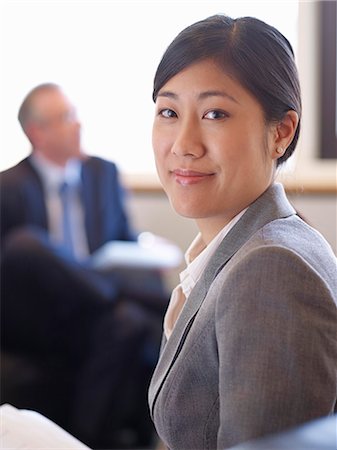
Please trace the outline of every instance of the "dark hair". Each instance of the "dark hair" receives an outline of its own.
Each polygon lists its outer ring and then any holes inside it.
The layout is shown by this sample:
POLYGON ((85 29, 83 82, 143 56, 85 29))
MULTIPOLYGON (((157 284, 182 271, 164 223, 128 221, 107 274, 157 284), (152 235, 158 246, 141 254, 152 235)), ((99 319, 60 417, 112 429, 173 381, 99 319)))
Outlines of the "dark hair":
POLYGON ((278 165, 288 159, 295 149, 300 131, 301 99, 299 80, 292 47, 288 40, 275 28, 258 19, 251 17, 245 17, 233 19, 225 15, 214 15, 189 26, 179 33, 166 50, 157 69, 154 80, 153 98, 155 102, 159 91, 166 83, 170 79, 185 68, 196 62, 209 58, 213 60, 242 84, 257 100, 263 108, 267 123, 282 120, 286 112, 290 110, 296 111, 299 117, 299 123, 293 139, 283 156, 276 161, 278 165))

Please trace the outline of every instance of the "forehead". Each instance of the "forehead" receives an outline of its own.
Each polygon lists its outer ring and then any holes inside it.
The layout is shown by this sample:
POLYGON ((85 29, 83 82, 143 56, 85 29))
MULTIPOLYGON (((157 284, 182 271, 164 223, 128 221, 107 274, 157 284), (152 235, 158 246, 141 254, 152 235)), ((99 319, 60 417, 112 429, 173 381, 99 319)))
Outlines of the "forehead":
POLYGON ((251 95, 232 74, 211 59, 201 60, 188 66, 169 79, 164 86, 160 89, 159 94, 160 95, 164 92, 172 89, 178 91, 185 92, 195 91, 195 93, 205 90, 205 91, 217 89, 225 89, 229 91, 228 93, 233 92, 249 95, 251 95))
POLYGON ((67 111, 73 108, 72 104, 62 91, 55 89, 38 92, 33 100, 33 107, 36 113, 46 116, 50 116, 56 114, 60 112, 67 111))
POLYGON ((241 83, 232 73, 232 72, 221 66, 212 59, 205 59, 192 64, 188 66, 169 79, 163 87, 159 90, 157 100, 163 97, 169 97, 178 101, 191 100, 201 102, 206 99, 211 98, 221 98, 227 100, 244 108, 255 109, 263 113, 263 109, 261 104, 251 92, 245 87, 241 83))

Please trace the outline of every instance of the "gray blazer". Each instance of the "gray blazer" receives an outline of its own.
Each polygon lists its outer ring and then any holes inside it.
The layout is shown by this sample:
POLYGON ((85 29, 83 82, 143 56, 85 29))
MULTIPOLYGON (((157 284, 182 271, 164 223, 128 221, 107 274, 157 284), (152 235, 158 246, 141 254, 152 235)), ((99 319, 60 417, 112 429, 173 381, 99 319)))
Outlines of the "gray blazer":
POLYGON ((238 443, 276 432, 333 412, 336 400, 337 322, 337 271, 336 258, 328 244, 321 235, 298 217, 286 197, 282 185, 274 184, 252 204, 222 242, 187 300, 168 342, 164 338, 160 357, 149 388, 150 409, 158 434, 166 445, 173 450, 225 449, 238 443))

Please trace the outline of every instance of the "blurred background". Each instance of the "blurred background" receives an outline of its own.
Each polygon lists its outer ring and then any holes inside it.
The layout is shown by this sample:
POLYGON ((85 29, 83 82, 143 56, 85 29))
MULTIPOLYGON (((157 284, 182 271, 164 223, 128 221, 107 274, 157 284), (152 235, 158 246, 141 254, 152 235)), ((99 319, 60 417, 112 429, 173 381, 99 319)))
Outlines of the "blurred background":
MULTIPOLYGON (((337 127, 336 108, 336 1, 267 0, 262 1, 134 0, 0 0, 0 172, 16 164, 30 153, 30 145, 17 120, 18 110, 25 95, 34 87, 42 83, 52 82, 60 85, 77 108, 82 127, 82 140, 86 153, 116 162, 128 193, 126 206, 130 221, 136 230, 150 232, 167 239, 184 253, 197 232, 194 222, 179 216, 173 211, 156 175, 151 142, 151 132, 154 110, 152 99, 152 84, 156 68, 166 48, 179 31, 196 21, 217 13, 225 13, 234 18, 242 16, 254 16, 276 27, 286 36, 293 46, 300 75, 303 101, 302 131, 296 152, 278 174, 278 178, 285 186, 288 196, 300 214, 324 236, 337 255, 337 167, 336 134, 337 127)), ((175 267, 163 273, 169 291, 176 285, 181 267, 175 267)), ((6 354, 9 381, 15 378, 11 374, 19 374, 19 395, 21 387, 20 370, 11 362, 14 355, 6 354)), ((133 392, 129 388, 127 398, 134 404, 133 392)), ((22 370, 28 390, 30 395, 29 378, 22 370)), ((41 385, 50 392, 50 381, 41 385)), ((59 374, 51 372, 59 386, 59 374)), ((130 429, 125 441, 131 445, 130 429)), ((161 331, 161 321, 156 320, 156 327, 161 331)), ((137 372, 127 371, 138 380, 137 372)), ((142 291, 137 280, 137 293, 142 291)), ((61 384, 63 395, 68 396, 61 384)), ((64 416, 64 403, 60 411, 64 416)), ((50 360, 54 364, 52 353, 50 360)))
MULTIPOLYGON (((77 108, 82 125, 84 146, 87 152, 115 161, 121 170, 124 182, 130 192, 128 204, 130 214, 138 229, 150 231, 170 239, 185 250, 196 233, 194 222, 177 216, 171 209, 156 176, 151 145, 151 130, 154 108, 151 98, 154 73, 162 54, 172 39, 182 28, 195 21, 219 12, 235 17, 249 15, 262 19, 278 28, 292 43, 299 68, 303 94, 303 116, 302 135, 295 155, 278 176, 286 187, 291 199, 302 215, 324 235, 336 252, 336 65, 336 3, 323 1, 174 1, 144 1, 82 0, 62 1, 2 0, 0 12, 1 96, 0 110, 1 134, 0 170, 7 169, 29 154, 30 146, 17 121, 17 112, 22 99, 33 86, 45 82, 55 82, 63 86, 77 108)), ((172 283, 176 283, 176 273, 172 273, 172 283)))

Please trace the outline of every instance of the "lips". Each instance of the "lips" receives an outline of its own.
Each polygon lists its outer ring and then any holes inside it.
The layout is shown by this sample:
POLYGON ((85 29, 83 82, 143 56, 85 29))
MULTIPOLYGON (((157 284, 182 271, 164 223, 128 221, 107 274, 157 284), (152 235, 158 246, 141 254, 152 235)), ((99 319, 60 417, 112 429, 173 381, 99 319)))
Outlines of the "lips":
POLYGON ((215 174, 213 173, 206 172, 202 172, 186 169, 176 169, 172 171, 172 172, 175 178, 175 181, 180 184, 184 186, 186 186, 203 182, 203 181, 207 180, 215 174))

